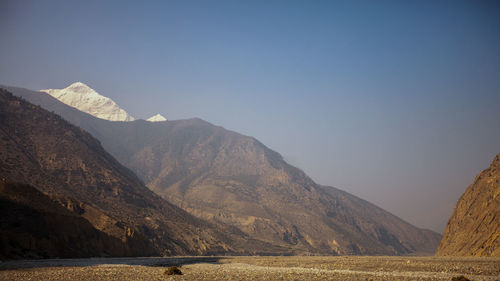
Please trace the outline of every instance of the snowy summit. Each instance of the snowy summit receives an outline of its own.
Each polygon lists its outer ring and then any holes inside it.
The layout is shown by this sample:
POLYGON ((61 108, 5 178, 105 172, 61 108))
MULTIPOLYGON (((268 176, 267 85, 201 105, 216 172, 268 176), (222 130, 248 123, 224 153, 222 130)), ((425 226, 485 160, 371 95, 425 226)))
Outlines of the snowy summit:
POLYGON ((167 119, 163 116, 161 114, 157 114, 147 119, 147 121, 152 122, 158 122, 167 121, 167 119))
POLYGON ((95 117, 111 121, 134 121, 135 119, 124 110, 117 105, 114 101, 107 97, 103 96, 82 82, 76 82, 63 89, 51 89, 41 90, 39 91, 47 93, 56 98, 60 101, 79 110, 92 115, 95 117))

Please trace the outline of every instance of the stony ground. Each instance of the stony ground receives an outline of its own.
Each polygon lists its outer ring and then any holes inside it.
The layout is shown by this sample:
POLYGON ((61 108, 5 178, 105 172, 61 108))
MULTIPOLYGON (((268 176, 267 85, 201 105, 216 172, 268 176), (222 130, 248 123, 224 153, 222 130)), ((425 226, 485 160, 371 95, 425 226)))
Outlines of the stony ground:
POLYGON ((159 280, 374 280, 448 280, 462 275, 472 280, 500 280, 500 258, 398 257, 301 257, 192 257, 158 258, 85 259, 63 260, 23 261, 12 261, 0 263, 0 280, 159 280), (165 275, 166 268, 172 265, 178 265, 184 275, 169 276, 165 275))

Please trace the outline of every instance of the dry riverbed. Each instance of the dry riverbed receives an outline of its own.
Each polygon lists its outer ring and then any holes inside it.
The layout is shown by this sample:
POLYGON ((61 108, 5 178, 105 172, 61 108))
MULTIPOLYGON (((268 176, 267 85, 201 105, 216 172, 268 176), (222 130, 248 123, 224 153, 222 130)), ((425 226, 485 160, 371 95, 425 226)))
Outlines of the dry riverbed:
POLYGON ((419 257, 315 257, 300 256, 296 257, 182 257, 160 258, 122 258, 66 259, 0 262, 0 280, 159 280, 374 280, 448 280, 462 275, 472 280, 500 280, 500 258, 419 257), (168 276, 164 274, 167 267, 172 265, 178 265, 184 275, 168 276))

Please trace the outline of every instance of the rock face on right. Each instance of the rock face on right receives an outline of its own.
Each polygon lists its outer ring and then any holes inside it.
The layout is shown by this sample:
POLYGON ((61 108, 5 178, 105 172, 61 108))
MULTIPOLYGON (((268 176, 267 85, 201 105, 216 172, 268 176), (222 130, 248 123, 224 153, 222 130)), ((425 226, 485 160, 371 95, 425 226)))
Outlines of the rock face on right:
POLYGON ((470 186, 466 190, 459 200, 455 209, 446 227, 444 235, 437 250, 436 255, 441 256, 500 256, 500 152, 494 159, 490 167, 481 172, 470 186))

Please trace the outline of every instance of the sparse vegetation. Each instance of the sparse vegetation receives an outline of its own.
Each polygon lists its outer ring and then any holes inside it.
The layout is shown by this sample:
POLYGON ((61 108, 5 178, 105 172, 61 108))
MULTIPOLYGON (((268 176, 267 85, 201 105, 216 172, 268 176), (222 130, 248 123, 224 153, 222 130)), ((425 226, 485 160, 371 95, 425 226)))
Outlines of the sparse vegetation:
POLYGON ((172 266, 170 267, 166 270, 164 274, 167 275, 181 275, 183 274, 179 268, 175 266, 172 266))

